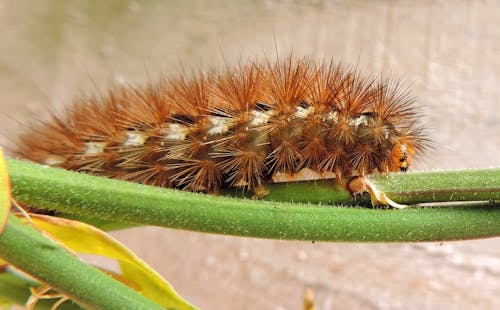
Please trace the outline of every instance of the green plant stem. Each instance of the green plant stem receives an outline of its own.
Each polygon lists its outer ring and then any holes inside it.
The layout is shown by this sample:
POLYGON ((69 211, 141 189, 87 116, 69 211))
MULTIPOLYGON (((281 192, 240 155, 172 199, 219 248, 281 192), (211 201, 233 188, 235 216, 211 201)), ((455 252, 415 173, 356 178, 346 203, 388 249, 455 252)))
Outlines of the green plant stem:
MULTIPOLYGON (((27 278, 18 276, 8 271, 0 272, 0 301, 7 301, 13 304, 24 305, 31 295, 30 288, 33 287, 38 287, 40 284, 27 278)), ((55 298, 56 299, 40 299, 36 305, 36 310, 51 310, 54 304, 59 299, 55 298)), ((57 308, 57 310, 80 310, 84 309, 71 301, 66 301, 57 308)))
MULTIPOLYGON (((459 201, 487 201, 500 199, 500 168, 488 169, 442 171, 395 173, 389 175, 381 174, 370 175, 368 178, 391 199, 399 203, 406 204, 459 201)), ((304 181, 269 184, 270 192, 265 198, 266 200, 311 203, 352 203, 352 197, 343 187, 339 186, 335 179, 323 179, 312 181, 304 181)), ((234 190, 229 190, 225 193, 235 196, 242 194, 234 190)), ((369 204, 369 199, 358 199, 356 203, 369 204)), ((353 177, 343 178, 343 184, 348 183, 353 177)))
MULTIPOLYGON (((494 203, 480 207, 432 208, 420 208, 401 210, 378 210, 362 208, 348 208, 279 202, 255 201, 191 193, 96 177, 9 159, 8 164, 14 197, 21 202, 80 216, 145 225, 152 225, 206 232, 253 237, 281 239, 328 241, 424 241, 453 240, 500 236, 500 206, 494 203)), ((485 183, 492 191, 480 196, 481 200, 491 200, 500 198, 500 169, 491 169, 486 173, 490 181, 485 183), (488 185, 492 179, 494 184, 488 185)), ((299 189, 305 194, 315 190, 314 181, 285 185, 297 198, 295 185, 306 186, 299 189)), ((452 184, 448 184, 450 195, 457 190, 452 184)), ((482 180, 483 171, 479 171, 477 180, 482 180)), ((290 198, 290 192, 285 193, 283 199, 290 198)), ((395 179, 408 177, 396 174, 395 179)), ((377 180, 377 185, 383 187, 383 182, 377 180)), ((417 192, 419 185, 415 184, 417 192)))
POLYGON ((80 305, 92 309, 164 309, 120 282, 115 280, 93 267, 84 263, 30 225, 22 223, 16 216, 10 215, 6 228, 0 236, 0 257, 19 269, 48 284, 58 291, 65 294, 80 305))
POLYGON ((374 175, 369 178, 392 199, 396 201, 400 201, 406 204, 438 202, 463 201, 487 201, 500 200, 500 168, 494 168, 490 169, 461 170, 445 171, 438 171, 407 173, 392 174, 388 176, 382 175, 374 175))

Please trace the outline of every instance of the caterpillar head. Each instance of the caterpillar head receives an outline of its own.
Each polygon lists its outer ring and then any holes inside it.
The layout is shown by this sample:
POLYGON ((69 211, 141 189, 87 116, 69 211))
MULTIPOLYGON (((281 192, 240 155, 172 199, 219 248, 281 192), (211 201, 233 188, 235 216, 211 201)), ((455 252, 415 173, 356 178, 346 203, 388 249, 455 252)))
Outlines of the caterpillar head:
POLYGON ((411 168, 412 161, 415 151, 410 145, 405 142, 399 141, 394 146, 391 151, 390 157, 391 159, 390 171, 396 172, 399 171, 405 172, 411 168))

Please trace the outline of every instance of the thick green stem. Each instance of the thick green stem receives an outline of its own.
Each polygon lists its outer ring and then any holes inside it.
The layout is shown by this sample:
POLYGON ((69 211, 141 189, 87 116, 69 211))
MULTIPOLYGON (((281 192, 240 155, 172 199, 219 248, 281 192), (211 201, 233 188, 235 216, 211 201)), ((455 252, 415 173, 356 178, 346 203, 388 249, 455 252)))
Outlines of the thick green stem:
POLYGON ((10 215, 6 228, 0 236, 0 257, 14 266, 43 282, 48 284, 58 291, 65 294, 82 306, 92 309, 164 309, 120 282, 113 279, 99 270, 84 263, 53 241, 46 237, 30 225, 24 224, 14 215, 10 215))
MULTIPOLYGON (((401 210, 378 210, 362 208, 348 208, 279 202, 253 201, 246 199, 238 199, 185 192, 96 177, 42 166, 10 159, 8 165, 11 178, 14 197, 24 203, 38 206, 85 217, 91 217, 144 225, 152 225, 206 232, 253 237, 281 239, 328 241, 417 241, 450 240, 490 237, 500 235, 500 206, 493 203, 480 207, 432 208, 420 208, 401 210)), ((492 169, 494 185, 498 189, 499 178, 498 169, 492 169)), ((499 193, 494 191, 481 199, 498 199, 499 193)), ((310 182, 308 187, 301 188, 301 192, 312 192, 314 188, 310 182)))
MULTIPOLYGON (((25 277, 19 276, 8 271, 2 271, 0 274, 0 309, 2 305, 1 301, 9 302, 13 304, 24 305, 31 295, 30 288, 39 286, 40 284, 25 277)), ((57 298, 52 299, 42 299, 37 302, 35 310, 51 310, 55 303, 60 300, 57 298)), ((80 310, 84 309, 71 301, 66 301, 57 308, 57 310, 80 310)))
MULTIPOLYGON (((369 179, 390 198, 399 203, 406 204, 459 201, 488 201, 500 199, 500 168, 488 169, 419 172, 370 175, 369 179)), ((351 195, 333 179, 323 179, 321 180, 269 184, 271 192, 264 198, 267 200, 312 203, 353 203, 351 195)), ((369 203, 369 199, 365 200, 358 198, 357 203, 369 203)), ((233 195, 241 194, 233 190, 226 193, 233 195)), ((348 183, 352 178, 343 178, 344 184, 348 183)))
POLYGON ((403 202, 406 204, 438 202, 461 201, 485 201, 500 200, 500 168, 495 168, 491 169, 460 170, 450 171, 438 171, 392 174, 388 176, 382 175, 376 175, 369 177, 378 187, 394 200, 403 202))

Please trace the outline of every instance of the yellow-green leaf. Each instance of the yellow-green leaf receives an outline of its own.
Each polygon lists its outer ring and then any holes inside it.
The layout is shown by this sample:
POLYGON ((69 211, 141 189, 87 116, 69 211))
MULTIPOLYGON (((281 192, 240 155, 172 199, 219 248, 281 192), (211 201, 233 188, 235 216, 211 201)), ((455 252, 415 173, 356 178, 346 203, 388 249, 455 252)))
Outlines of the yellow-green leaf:
POLYGON ((16 304, 21 304, 21 302, 26 300, 30 294, 29 290, 30 284, 33 284, 33 282, 28 282, 28 280, 12 273, 6 270, 2 270, 0 273, 0 309, 11 309, 12 306, 16 304))
POLYGON ((5 227, 7 221, 11 206, 11 193, 10 180, 7 169, 7 166, 4 159, 3 151, 0 147, 0 234, 2 233, 5 227))
POLYGON ((170 284, 166 281, 144 262, 119 242, 104 232, 88 224, 72 220, 42 215, 31 215, 31 219, 34 225, 43 231, 49 234, 70 249, 76 252, 104 256, 110 258, 115 259, 119 262, 122 272, 121 277, 125 279, 124 283, 143 294, 143 295, 169 309, 196 309, 177 294, 170 284))
POLYGON ((10 309, 14 304, 12 302, 5 298, 4 300, 4 298, 0 296, 0 309, 10 309))

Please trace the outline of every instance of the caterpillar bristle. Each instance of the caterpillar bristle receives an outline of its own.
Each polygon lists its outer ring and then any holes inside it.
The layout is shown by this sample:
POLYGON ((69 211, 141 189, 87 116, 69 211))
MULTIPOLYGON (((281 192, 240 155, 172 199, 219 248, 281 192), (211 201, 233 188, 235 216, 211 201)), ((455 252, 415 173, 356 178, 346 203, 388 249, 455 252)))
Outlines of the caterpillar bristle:
POLYGON ((105 96, 78 100, 62 118, 56 116, 42 125, 28 130, 20 139, 16 154, 27 159, 53 166, 136 182, 217 194, 223 187, 240 187, 265 195, 265 184, 286 175, 344 176, 408 170, 414 155, 419 154, 428 144, 425 132, 419 123, 411 92, 400 82, 379 78, 365 78, 356 70, 332 62, 316 63, 308 58, 296 59, 289 57, 273 62, 269 60, 259 63, 240 64, 234 68, 167 79, 142 87, 123 86, 114 89, 105 96))

